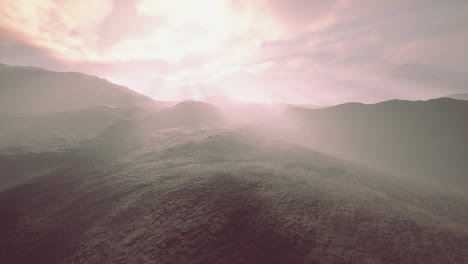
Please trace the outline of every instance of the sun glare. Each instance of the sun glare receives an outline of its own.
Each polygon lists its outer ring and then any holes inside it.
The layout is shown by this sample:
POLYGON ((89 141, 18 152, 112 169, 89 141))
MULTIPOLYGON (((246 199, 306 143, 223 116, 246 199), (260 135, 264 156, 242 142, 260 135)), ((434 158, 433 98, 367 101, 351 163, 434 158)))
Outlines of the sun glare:
MULTIPOLYGON (((153 17, 166 17, 165 21, 155 29, 147 55, 163 59, 172 63, 177 63, 192 56, 208 56, 217 58, 214 62, 189 72, 181 72, 166 79, 171 79, 171 89, 177 90, 170 93, 171 95, 180 94, 182 98, 189 97, 193 99, 199 99, 210 96, 203 87, 203 83, 207 83, 225 72, 239 67, 240 55, 231 49, 226 57, 226 44, 229 40, 245 23, 239 14, 234 14, 232 2, 227 0, 202 0, 196 1, 174 0, 169 2, 165 1, 143 0, 138 7, 138 13, 153 17)), ((250 84, 243 83, 239 85, 224 85, 218 88, 217 93, 236 101, 257 101, 266 102, 271 101, 268 97, 250 84)))
MULTIPOLYGON (((99 8, 92 12, 86 9, 87 4, 78 4, 73 1, 45 1, 20 0, 9 2, 0 12, 0 22, 22 31, 24 35, 39 42, 45 49, 54 51, 57 57, 73 64, 79 65, 83 62, 88 62, 97 67, 101 65, 113 65, 113 68, 101 73, 103 77, 129 87, 137 91, 152 91, 147 94, 169 94, 171 99, 185 99, 188 95, 194 99, 222 94, 238 101, 263 101, 268 100, 264 90, 251 82, 241 79, 238 84, 223 80, 236 72, 253 71, 250 61, 258 59, 253 57, 260 47, 259 43, 268 38, 275 38, 274 33, 278 28, 271 18, 256 15, 258 2, 247 5, 231 0, 139 0, 126 5, 122 2, 109 0, 99 1, 99 8), (2 16, 3 9, 15 13, 24 13, 25 17, 30 17, 26 24, 7 16, 2 16), (41 19, 56 9, 60 9, 55 22, 41 19), (161 85, 156 81, 160 75, 164 80, 161 85), (206 89, 207 84, 217 88, 206 89), (213 85, 214 80, 218 80, 217 84, 213 85)), ((158 96, 156 99, 165 99, 158 96)))
POLYGON ((176 61, 181 59, 191 53, 204 52, 208 52, 213 53, 220 49, 224 37, 230 34, 230 21, 231 15, 227 1, 219 0, 211 0, 189 1, 175 0, 168 2, 143 0, 138 7, 138 12, 143 15, 149 15, 153 17, 166 17, 165 22, 156 28, 153 39, 154 49, 155 55, 171 61, 176 61))

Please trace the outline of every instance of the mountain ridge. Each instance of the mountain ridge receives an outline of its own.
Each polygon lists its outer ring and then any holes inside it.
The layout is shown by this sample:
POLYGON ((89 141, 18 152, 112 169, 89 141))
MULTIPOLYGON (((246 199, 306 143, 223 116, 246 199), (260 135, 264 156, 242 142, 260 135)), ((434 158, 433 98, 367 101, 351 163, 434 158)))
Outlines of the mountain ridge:
POLYGON ((149 109, 158 109, 158 105, 153 99, 122 86, 112 83, 105 79, 96 76, 75 72, 58 72, 32 67, 14 67, 5 65, 0 68, 0 112, 7 113, 43 113, 82 109, 92 106, 131 107, 137 107, 149 109))

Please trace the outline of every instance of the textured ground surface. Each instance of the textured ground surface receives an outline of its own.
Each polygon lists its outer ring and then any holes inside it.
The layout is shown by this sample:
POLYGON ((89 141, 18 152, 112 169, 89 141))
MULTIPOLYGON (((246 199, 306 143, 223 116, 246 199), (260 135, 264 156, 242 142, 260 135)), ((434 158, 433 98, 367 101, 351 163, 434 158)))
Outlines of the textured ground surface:
POLYGON ((425 187, 416 187, 384 174, 367 170, 296 146, 276 141, 250 131, 216 126, 166 129, 135 135, 129 132, 114 137, 107 135, 83 145, 57 160, 52 153, 39 153, 28 158, 21 157, 22 164, 1 170, 11 174, 24 173, 40 158, 40 169, 34 169, 40 176, 0 193, 0 263, 253 263, 468 263, 468 201, 457 195, 447 195, 425 187))

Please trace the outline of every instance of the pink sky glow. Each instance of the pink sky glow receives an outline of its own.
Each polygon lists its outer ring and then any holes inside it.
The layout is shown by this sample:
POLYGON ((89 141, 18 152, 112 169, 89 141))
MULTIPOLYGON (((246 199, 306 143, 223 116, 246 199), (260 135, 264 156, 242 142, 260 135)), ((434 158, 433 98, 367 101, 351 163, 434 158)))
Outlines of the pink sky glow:
POLYGON ((204 99, 214 96, 225 96, 236 101, 259 102, 285 102, 323 104, 346 100, 375 101, 393 98, 413 99, 430 97, 458 91, 450 86, 445 90, 397 80, 390 74, 403 65, 435 66, 459 73, 468 72, 468 1, 437 1, 333 0, 329 1, 307 0, 129 0, 0 0, 0 63, 37 66, 59 71, 77 71, 103 77, 159 100, 204 99))

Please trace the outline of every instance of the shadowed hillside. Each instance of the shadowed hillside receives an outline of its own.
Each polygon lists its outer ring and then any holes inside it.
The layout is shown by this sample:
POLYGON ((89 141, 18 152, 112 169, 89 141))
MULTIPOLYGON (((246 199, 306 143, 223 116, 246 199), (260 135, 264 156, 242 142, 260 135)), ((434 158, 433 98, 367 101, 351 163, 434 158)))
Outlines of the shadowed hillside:
POLYGON ((393 172, 427 179, 432 178, 444 183, 468 185, 468 178, 466 173, 468 169, 468 125, 468 102, 454 99, 443 98, 426 101, 406 101, 394 100, 372 105, 350 103, 319 110, 295 108, 288 111, 288 115, 296 119, 301 125, 301 136, 307 145, 325 152, 344 158, 360 162, 373 167, 387 170, 393 172))

